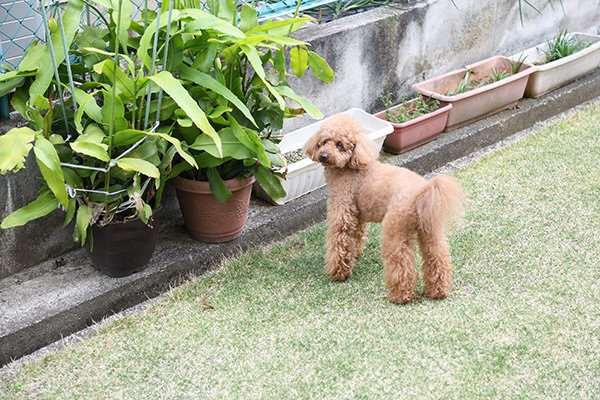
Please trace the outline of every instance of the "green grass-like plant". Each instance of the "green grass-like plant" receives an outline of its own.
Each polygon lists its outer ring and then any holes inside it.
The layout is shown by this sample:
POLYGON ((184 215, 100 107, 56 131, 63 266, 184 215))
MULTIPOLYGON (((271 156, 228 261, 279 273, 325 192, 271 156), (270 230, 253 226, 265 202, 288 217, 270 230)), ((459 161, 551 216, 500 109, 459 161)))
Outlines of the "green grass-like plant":
POLYGON ((421 116, 432 112, 436 110, 441 106, 438 100, 424 97, 420 95, 414 98, 413 102, 404 101, 398 106, 394 108, 393 101, 394 96, 391 92, 387 94, 380 97, 380 98, 386 108, 386 110, 384 115, 385 119, 391 122, 399 124, 415 119, 421 116))
POLYGON ((565 30, 559 33, 556 37, 548 42, 548 50, 542 50, 546 56, 545 63, 549 63, 571 55, 591 45, 591 42, 582 41, 572 36, 565 30))

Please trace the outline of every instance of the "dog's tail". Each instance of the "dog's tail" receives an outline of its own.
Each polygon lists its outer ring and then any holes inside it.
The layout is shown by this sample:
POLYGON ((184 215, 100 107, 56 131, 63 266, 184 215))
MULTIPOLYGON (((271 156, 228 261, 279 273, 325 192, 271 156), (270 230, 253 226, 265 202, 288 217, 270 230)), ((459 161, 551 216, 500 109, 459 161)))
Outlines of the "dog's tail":
POLYGON ((419 230, 423 233, 436 236, 442 234, 450 225, 453 220, 459 219, 462 215, 466 198, 462 188, 456 180, 448 176, 439 175, 431 179, 417 195, 415 201, 415 207, 419 222, 419 230))

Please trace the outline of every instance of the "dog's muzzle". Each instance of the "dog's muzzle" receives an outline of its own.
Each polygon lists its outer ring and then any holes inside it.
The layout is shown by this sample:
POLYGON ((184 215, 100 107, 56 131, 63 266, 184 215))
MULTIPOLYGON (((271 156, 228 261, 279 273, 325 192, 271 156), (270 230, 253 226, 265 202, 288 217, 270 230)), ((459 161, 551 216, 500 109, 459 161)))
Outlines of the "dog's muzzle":
POLYGON ((322 162, 328 162, 329 158, 329 154, 326 152, 324 152, 319 155, 319 161, 322 162))

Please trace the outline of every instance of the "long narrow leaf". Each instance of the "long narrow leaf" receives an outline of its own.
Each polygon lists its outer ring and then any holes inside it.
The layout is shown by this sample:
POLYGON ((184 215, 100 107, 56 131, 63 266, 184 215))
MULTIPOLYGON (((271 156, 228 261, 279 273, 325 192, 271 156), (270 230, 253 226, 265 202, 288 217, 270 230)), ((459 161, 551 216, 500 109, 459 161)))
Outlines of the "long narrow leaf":
POLYGON ((60 160, 54 146, 46 139, 42 136, 38 134, 34 147, 34 151, 36 156, 36 160, 41 173, 48 186, 56 198, 65 208, 68 207, 68 197, 63 173, 60 164, 60 160))
POLYGON ((167 71, 162 71, 157 75, 148 77, 166 92, 188 116, 200 130, 208 135, 213 140, 219 154, 222 154, 221 142, 219 136, 214 129, 208 120, 205 114, 188 92, 182 85, 180 81, 173 77, 171 73, 167 71))
POLYGON ((314 105, 302 96, 296 94, 290 87, 286 86, 278 86, 274 88, 277 92, 283 96, 287 97, 299 104, 310 116, 316 119, 322 119, 323 115, 321 111, 314 105))
POLYGON ((45 216, 56 210, 59 201, 54 197, 52 193, 48 191, 44 191, 36 200, 10 214, 2 221, 1 228, 5 229, 24 225, 31 221, 45 216))
POLYGON ((232 193, 225 185, 216 168, 207 168, 207 175, 209 183, 210 188, 212 192, 220 203, 225 203, 232 197, 232 193))
POLYGON ((232 92, 225 86, 209 75, 198 71, 186 66, 182 66, 179 71, 181 78, 189 81, 213 91, 226 99, 236 106, 244 115, 249 120, 256 126, 257 125, 251 113, 244 103, 232 92))
POLYGON ((276 200, 283 198, 286 194, 285 190, 282 185, 279 177, 274 174, 268 169, 262 166, 258 166, 254 172, 254 175, 258 183, 269 196, 271 199, 276 200))
POLYGON ((159 170, 151 163, 147 161, 141 159, 135 158, 123 158, 116 161, 117 166, 122 169, 126 171, 134 171, 153 178, 159 178, 160 174, 159 170))
POLYGON ((259 77, 267 88, 276 99, 281 109, 285 109, 285 102, 278 92, 274 90, 273 86, 270 85, 266 78, 266 74, 263 68, 261 59, 256 48, 248 45, 241 45, 240 48, 247 57, 255 72, 259 77))
MULTIPOLYGON (((46 91, 52 80, 54 75, 49 48, 46 48, 44 55, 40 57, 39 68, 37 71, 36 77, 29 90, 30 98, 35 99, 39 95, 43 95, 46 91)), ((83 9, 83 0, 69 0, 67 7, 63 15, 65 38, 68 47, 70 46, 77 31, 78 31, 83 9)), ((64 61, 65 57, 60 30, 55 30, 57 31, 51 34, 51 39, 55 54, 56 63, 59 65, 64 61)))
POLYGON ((87 236, 87 231, 90 224, 90 216, 91 216, 89 208, 87 205, 84 204, 79 207, 77 211, 75 229, 73 237, 76 242, 80 242, 82 247, 85 244, 87 236))

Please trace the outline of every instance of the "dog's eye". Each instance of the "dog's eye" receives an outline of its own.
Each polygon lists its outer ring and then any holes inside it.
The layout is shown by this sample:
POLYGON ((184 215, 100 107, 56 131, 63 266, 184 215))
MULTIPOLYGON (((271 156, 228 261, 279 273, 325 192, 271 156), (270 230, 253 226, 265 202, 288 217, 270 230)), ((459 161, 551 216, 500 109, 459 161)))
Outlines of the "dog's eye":
POLYGON ((343 150, 344 148, 344 146, 342 142, 336 142, 336 148, 340 150, 343 150))

